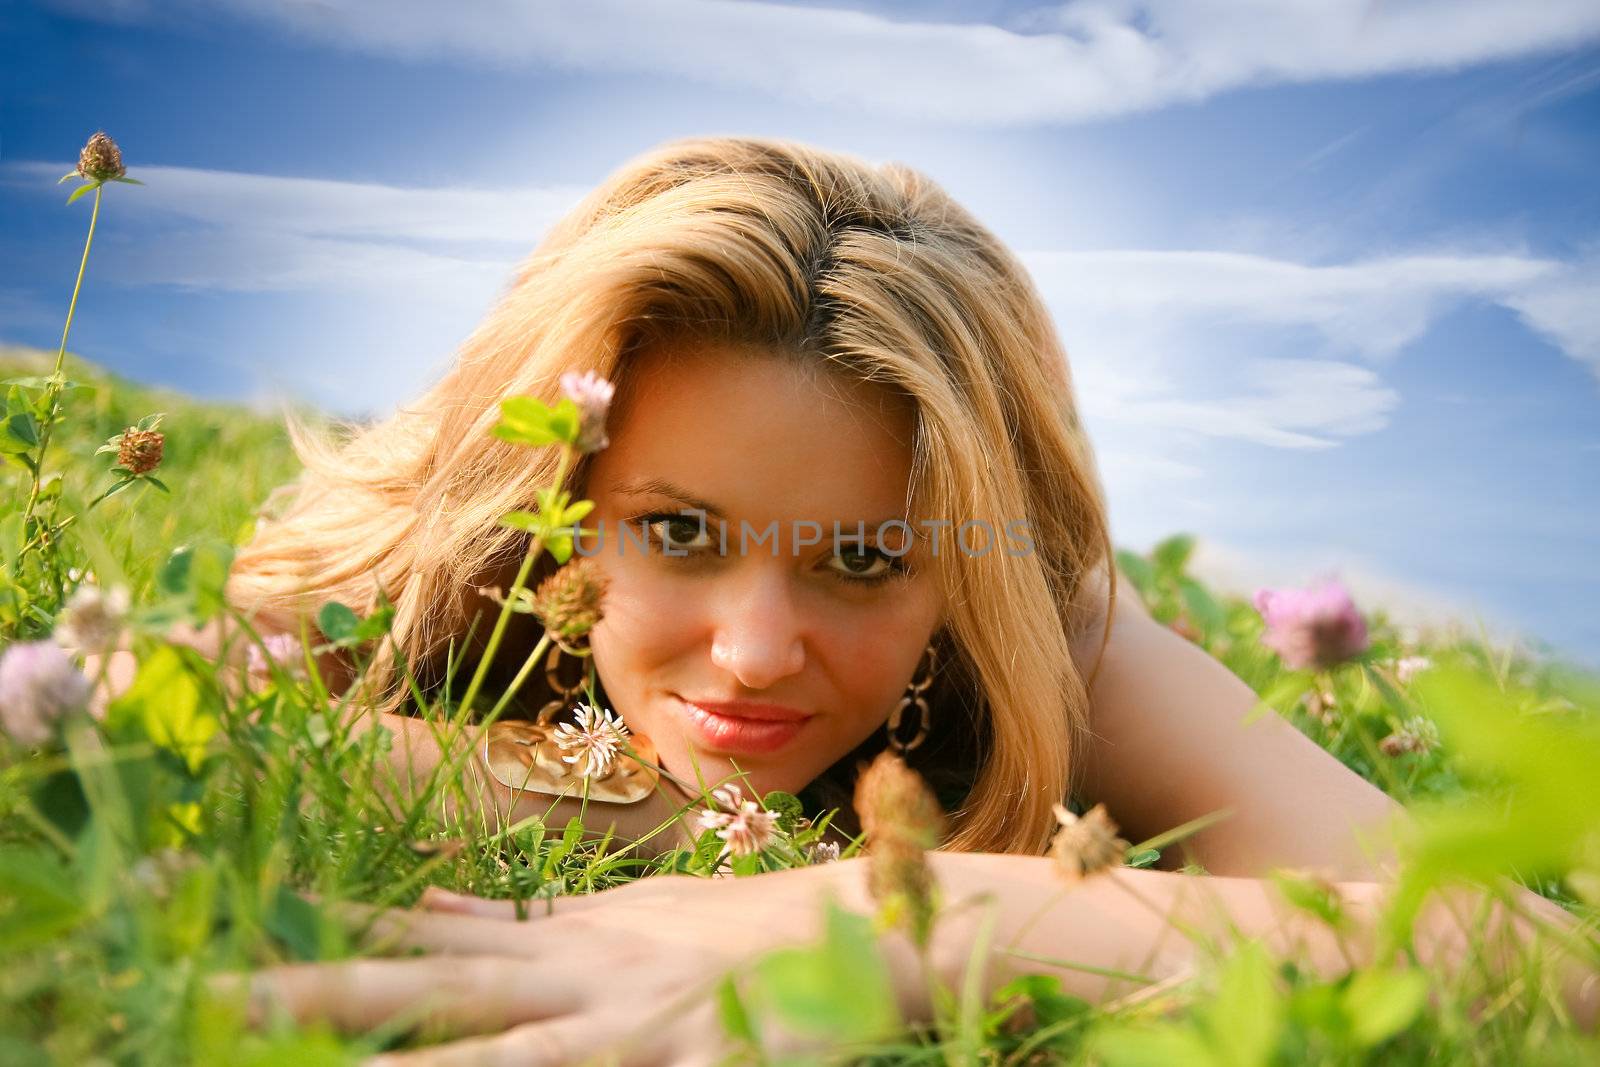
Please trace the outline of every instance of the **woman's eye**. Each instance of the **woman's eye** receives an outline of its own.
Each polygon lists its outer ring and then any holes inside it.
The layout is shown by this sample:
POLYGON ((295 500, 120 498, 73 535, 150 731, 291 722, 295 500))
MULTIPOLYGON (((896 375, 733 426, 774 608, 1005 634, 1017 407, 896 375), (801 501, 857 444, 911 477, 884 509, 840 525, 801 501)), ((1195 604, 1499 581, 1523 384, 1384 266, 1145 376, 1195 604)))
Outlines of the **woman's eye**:
POLYGON ((843 564, 835 569, 851 579, 863 581, 887 580, 900 566, 898 560, 876 550, 866 549, 843 548, 833 557, 833 561, 843 564))
POLYGON ((643 516, 643 521, 649 532, 649 544, 669 547, 675 551, 694 551, 711 547, 712 541, 710 533, 702 525, 698 519, 690 517, 658 514, 643 516))

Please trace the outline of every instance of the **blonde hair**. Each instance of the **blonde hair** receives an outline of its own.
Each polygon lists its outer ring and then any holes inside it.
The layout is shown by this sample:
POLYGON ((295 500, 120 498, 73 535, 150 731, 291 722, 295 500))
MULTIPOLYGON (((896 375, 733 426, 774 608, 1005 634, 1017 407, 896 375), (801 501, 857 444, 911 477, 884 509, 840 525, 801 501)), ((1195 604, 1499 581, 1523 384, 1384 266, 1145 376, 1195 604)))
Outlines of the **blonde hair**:
MULTIPOLYGON (((722 137, 668 142, 624 164, 552 228, 463 347, 454 366, 414 404, 335 443, 293 428, 305 469, 280 518, 265 523, 239 556, 228 589, 236 607, 282 617, 313 612, 330 599, 369 611, 381 588, 396 609, 391 640, 411 664, 434 658, 466 631, 469 594, 486 573, 521 555, 524 535, 497 524, 503 512, 530 506, 531 489, 553 479, 557 456, 502 443, 491 436, 501 398, 526 393, 554 403, 562 373, 592 369, 616 382, 626 379, 628 356, 644 345, 686 337, 783 348, 904 394, 914 403, 913 498, 916 516, 960 521, 1028 519, 1034 550, 1029 554, 941 552, 934 563, 947 598, 946 631, 983 744, 965 800, 952 815, 951 849, 1040 853, 1055 825, 1051 805, 1068 797, 1087 728, 1088 696, 1068 644, 1099 616, 1084 593, 1090 575, 1102 566, 1115 584, 1105 509, 1090 450, 1076 413, 1063 349, 1032 280, 1010 252, 939 186, 915 170, 775 139, 722 137)), ((392 711, 403 699, 397 672, 375 660, 381 702, 392 711)))

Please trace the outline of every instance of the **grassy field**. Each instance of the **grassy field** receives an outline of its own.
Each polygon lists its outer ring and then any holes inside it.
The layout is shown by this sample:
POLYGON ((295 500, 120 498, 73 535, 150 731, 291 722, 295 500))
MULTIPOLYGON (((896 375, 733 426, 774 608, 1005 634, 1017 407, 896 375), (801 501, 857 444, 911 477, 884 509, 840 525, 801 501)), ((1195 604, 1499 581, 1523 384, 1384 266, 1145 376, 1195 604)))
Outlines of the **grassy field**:
MULTIPOLYGON (((61 473, 59 495, 42 489, 39 506, 65 527, 31 558, 16 552, 32 474, 16 461, 1 508, 9 645, 46 637, 70 589, 89 579, 129 587, 140 680, 103 721, 65 715, 42 744, 0 738, 0 1063, 338 1063, 419 1038, 414 1032, 340 1036, 321 1028, 245 1027, 238 1004, 216 993, 208 977, 289 960, 331 959, 361 951, 353 932, 315 899, 408 904, 429 884, 509 898, 582 892, 662 871, 710 874, 719 842, 711 835, 652 864, 620 863, 564 826, 526 826, 492 839, 441 821, 430 796, 397 813, 380 800, 383 734, 348 735, 315 685, 284 670, 242 697, 219 685, 217 666, 159 639, 172 620, 215 616, 228 558, 270 490, 296 471, 278 418, 141 388, 69 359, 65 419, 51 443, 47 471, 61 473), (119 478, 98 445, 154 412, 164 412, 165 453, 155 473, 171 492, 138 481, 92 508, 87 505, 119 478)), ((977 1013, 953 1015, 931 1031, 854 1048, 847 1058, 882 1063, 936 1062, 1145 1064, 1600 1063, 1600 1043, 1575 1029, 1536 960, 1501 971, 1471 959, 1452 975, 1421 968, 1404 955, 1410 912, 1429 891, 1459 878, 1499 887, 1511 876, 1567 906, 1584 923, 1570 950, 1597 959, 1594 906, 1600 903, 1600 811, 1593 782, 1600 759, 1600 700, 1592 677, 1451 633, 1406 640, 1379 610, 1367 612, 1368 643, 1334 667, 1292 670, 1263 641, 1263 618, 1253 605, 1210 590, 1186 573, 1191 541, 1177 536, 1146 555, 1123 553, 1119 562, 1155 616, 1214 654, 1262 695, 1265 713, 1281 714, 1355 770, 1416 809, 1418 823, 1387 929, 1401 950, 1398 963, 1320 979, 1252 944, 1223 953, 1193 981, 1108 1008, 1091 1008, 1046 979, 1017 983, 977 1013)), ((772 1003, 789 1025, 840 1035, 862 1035, 861 998, 778 985, 772 1003)), ((734 865, 740 875, 799 861, 816 828, 786 812, 779 846, 734 865)), ((1284 898, 1333 925, 1340 919, 1316 883, 1285 876, 1284 898)), ((0 350, 0 377, 48 376, 50 355, 0 350)), ((812 949, 819 974, 863 948, 844 939, 812 949)), ((1127 861, 1148 864, 1156 853, 1136 842, 1127 861)), ((765 1062, 754 1042, 744 1062, 765 1062)))
MULTIPOLYGON (((164 412, 167 447, 161 466, 174 493, 164 496, 151 487, 139 487, 107 500, 97 511, 95 527, 108 543, 116 545, 118 562, 127 565, 123 579, 139 593, 147 592, 158 568, 175 546, 202 534, 242 542, 255 512, 273 488, 291 480, 299 469, 287 442, 282 416, 198 401, 175 392, 138 386, 68 356, 66 377, 87 387, 67 394, 73 415, 56 440, 64 461, 68 507, 77 509, 112 482, 112 457, 93 455, 98 445, 151 412, 164 412)), ((55 354, 12 346, 0 346, 0 380, 49 374, 55 354)))

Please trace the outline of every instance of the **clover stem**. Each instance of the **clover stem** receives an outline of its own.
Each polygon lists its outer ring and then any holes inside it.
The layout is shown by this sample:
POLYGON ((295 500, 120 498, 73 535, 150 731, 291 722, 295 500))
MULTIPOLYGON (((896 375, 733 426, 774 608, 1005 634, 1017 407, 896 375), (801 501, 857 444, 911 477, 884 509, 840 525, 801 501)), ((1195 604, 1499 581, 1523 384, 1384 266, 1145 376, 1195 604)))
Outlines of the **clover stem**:
POLYGON ((500 699, 488 714, 487 721, 496 721, 501 713, 515 696, 531 673, 535 665, 548 649, 552 640, 551 634, 547 630, 543 636, 530 653, 500 699))
POLYGON ((62 374, 67 343, 95 232, 103 185, 97 184, 94 191, 94 201, 86 240, 70 302, 62 337, 53 371, 46 387, 45 402, 46 415, 40 428, 38 451, 32 470, 32 480, 21 526, 22 547, 19 557, 26 554, 31 542, 28 531, 41 489, 46 451, 49 445, 63 383, 62 374))
MULTIPOLYGON (((486 679, 490 665, 499 648, 509 623, 513 605, 520 590, 524 589, 537 559, 544 547, 544 535, 541 533, 533 538, 525 554, 514 582, 502 601, 501 610, 484 651, 457 712, 463 722, 467 719, 473 704, 486 679)), ((565 479, 571 459, 571 449, 563 446, 553 482, 554 488, 559 489, 565 479)))

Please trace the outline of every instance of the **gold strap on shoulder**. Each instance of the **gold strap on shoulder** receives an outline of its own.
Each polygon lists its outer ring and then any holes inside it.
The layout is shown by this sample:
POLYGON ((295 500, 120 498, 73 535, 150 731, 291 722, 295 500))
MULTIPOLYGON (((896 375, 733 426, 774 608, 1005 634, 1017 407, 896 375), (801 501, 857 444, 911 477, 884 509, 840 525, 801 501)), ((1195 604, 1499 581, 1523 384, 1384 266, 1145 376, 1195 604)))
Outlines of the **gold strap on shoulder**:
POLYGON ((638 802, 654 791, 659 777, 657 752, 648 737, 635 733, 629 737, 629 745, 637 758, 618 753, 604 773, 585 778, 574 764, 565 762, 554 736, 554 726, 532 722, 510 721, 492 723, 483 733, 480 752, 484 766, 495 780, 516 792, 529 792, 552 796, 627 804, 638 802))

